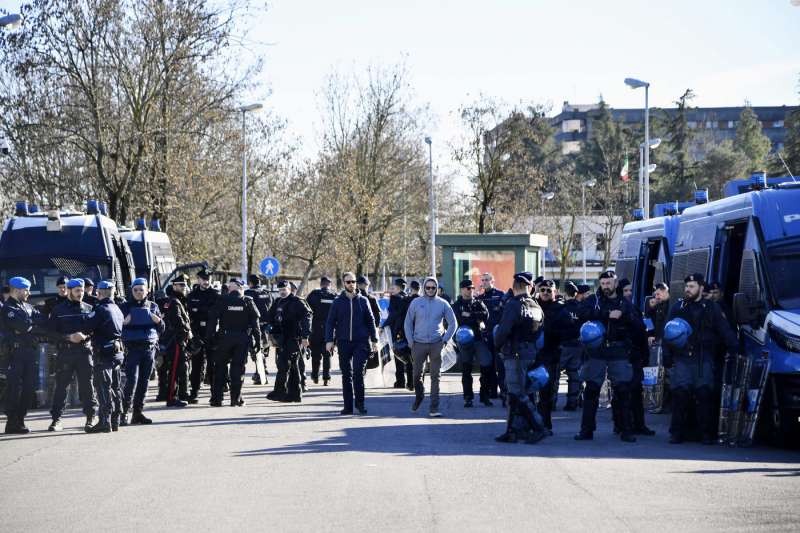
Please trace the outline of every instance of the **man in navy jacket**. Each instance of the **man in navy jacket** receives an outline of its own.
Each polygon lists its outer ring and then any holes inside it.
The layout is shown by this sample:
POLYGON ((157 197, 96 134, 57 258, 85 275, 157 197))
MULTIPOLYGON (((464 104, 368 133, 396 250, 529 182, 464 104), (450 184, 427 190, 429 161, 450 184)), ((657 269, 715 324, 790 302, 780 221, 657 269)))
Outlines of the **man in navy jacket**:
POLYGON ((356 291, 356 275, 348 271, 343 276, 345 290, 333 301, 326 323, 325 331, 326 349, 331 353, 335 342, 338 350, 340 370, 342 374, 344 407, 340 414, 344 415, 353 414, 353 400, 355 395, 355 407, 361 415, 368 414, 364 404, 364 372, 369 354, 377 342, 377 332, 373 315, 367 298, 356 291))

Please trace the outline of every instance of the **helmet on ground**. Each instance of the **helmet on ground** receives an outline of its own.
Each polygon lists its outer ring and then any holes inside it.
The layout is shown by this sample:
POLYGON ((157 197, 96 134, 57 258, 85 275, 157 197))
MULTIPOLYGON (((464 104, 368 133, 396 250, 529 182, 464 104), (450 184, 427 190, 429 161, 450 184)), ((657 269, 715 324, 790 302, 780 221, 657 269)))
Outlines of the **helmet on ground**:
POLYGON ((683 348, 686 344, 690 335, 692 334, 692 329, 689 323, 685 320, 681 318, 674 318, 666 323, 663 334, 663 340, 671 346, 675 348, 683 348))
POLYGON ((588 321, 581 326, 580 333, 580 339, 582 344, 586 347, 592 349, 600 348, 605 335, 605 328, 603 324, 597 321, 588 321))

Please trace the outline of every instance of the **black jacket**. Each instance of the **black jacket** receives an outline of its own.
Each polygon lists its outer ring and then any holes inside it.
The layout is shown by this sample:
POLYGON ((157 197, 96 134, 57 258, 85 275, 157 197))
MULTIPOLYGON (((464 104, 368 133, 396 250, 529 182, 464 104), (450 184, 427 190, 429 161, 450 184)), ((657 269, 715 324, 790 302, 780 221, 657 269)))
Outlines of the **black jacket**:
POLYGON ((359 292, 368 299, 370 308, 372 312, 375 323, 376 328, 380 327, 381 321, 381 310, 376 298, 365 290, 360 289, 359 292))
POLYGON ((308 296, 306 301, 312 312, 312 317, 311 338, 316 342, 323 342, 325 334, 325 325, 333 303, 337 295, 328 287, 313 290, 308 296))
POLYGON ((459 296, 455 303, 451 306, 455 315, 459 326, 466 326, 470 327, 477 338, 481 335, 489 318, 489 313, 485 304, 481 301, 474 298, 467 300, 459 296))
POLYGON ((253 300, 248 296, 243 296, 235 291, 217 299, 215 304, 210 311, 205 336, 208 343, 212 341, 217 332, 217 328, 219 324, 219 331, 224 334, 233 333, 240 333, 249 335, 255 339, 256 346, 260 348, 261 336, 259 325, 260 315, 253 300))
POLYGON ((312 313, 307 303, 294 295, 290 294, 286 297, 276 299, 270 308, 267 321, 269 325, 270 334, 280 339, 286 340, 309 339, 311 332, 312 313))
POLYGON ((690 350, 698 357, 714 357, 716 353, 716 348, 721 342, 728 353, 737 353, 739 349, 738 338, 726 319, 719 305, 711 300, 701 298, 699 301, 688 301, 680 299, 672 306, 667 321, 677 317, 682 318, 690 324, 692 331, 685 348, 681 349, 675 349, 666 344, 665 349, 669 356, 687 355, 690 350))
MULTIPOLYGON (((507 356, 517 353, 520 343, 534 344, 541 333, 541 328, 544 317, 543 311, 536 301, 528 295, 522 294, 511 298, 504 303, 502 316, 496 332, 493 338, 496 349, 500 350, 507 356)), ((532 358, 535 353, 522 353, 519 355, 532 358)))

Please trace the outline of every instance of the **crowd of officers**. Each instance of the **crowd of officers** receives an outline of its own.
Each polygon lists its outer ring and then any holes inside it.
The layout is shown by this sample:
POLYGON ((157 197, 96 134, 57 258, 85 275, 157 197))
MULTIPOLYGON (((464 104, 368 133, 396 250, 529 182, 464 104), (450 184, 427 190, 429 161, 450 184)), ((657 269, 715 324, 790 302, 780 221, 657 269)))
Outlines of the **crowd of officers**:
MULTIPOLYGON (((628 280, 617 280, 613 270, 601 273, 597 290, 567 282, 560 294, 558 283, 523 272, 515 274, 509 291, 498 290, 491 272, 480 275, 480 293, 468 278, 460 283, 458 298, 452 303, 433 277, 420 282, 394 279, 385 322, 366 278, 349 272, 342 276, 344 290, 335 293, 327 276, 304 300, 293 283, 279 280, 275 299, 254 275, 245 282, 234 278, 221 291, 211 286, 211 272, 200 271, 193 289, 184 275, 175 276, 162 299, 154 302, 145 278, 132 281, 130 302, 117 296, 113 282, 101 281, 95 290, 91 280, 60 278, 58 295, 37 309, 27 303, 31 283, 21 276, 10 279, 8 297, 0 311, 0 322, 9 356, 6 433, 28 433, 24 419, 33 398, 38 347, 43 338, 56 346, 54 390, 49 431, 61 431, 68 387, 76 376, 87 433, 111 432, 129 424, 151 424, 144 411, 148 381, 154 371, 158 378, 158 400, 174 408, 196 403, 203 383, 211 387, 209 406, 220 407, 228 391, 230 406, 244 406, 242 387, 248 355, 256 361, 275 347, 277 371, 268 400, 299 403, 306 388, 306 359, 311 361, 311 381, 327 386, 331 379, 331 359, 335 347, 342 376, 343 414, 366 414, 364 378, 369 358, 375 354, 381 326, 392 342, 396 372, 394 387, 414 391, 413 412, 419 409, 425 397, 424 377, 430 374, 430 416, 439 416, 439 375, 443 350, 460 326, 472 330, 471 342, 456 343, 462 374, 464 407, 474 408, 473 367, 479 367, 479 403, 490 408, 497 399, 508 411, 506 431, 496 439, 501 442, 536 442, 553 433, 552 412, 556 407, 561 371, 567 375, 566 411, 583 410, 578 440, 592 440, 602 384, 608 379, 611 384, 614 430, 624 442, 636 441, 635 435, 654 435, 645 423, 642 378, 656 348, 663 347, 665 365, 670 369, 672 422, 670 442, 679 443, 694 429, 705 444, 715 441, 714 409, 722 358, 738 351, 738 342, 718 286, 707 285, 698 273, 685 278, 685 297, 672 304, 667 286, 658 283, 643 313, 632 304, 628 280), (691 324, 692 333, 684 348, 661 346, 665 323, 678 316, 691 324), (581 341, 581 326, 590 320, 604 324, 603 342, 589 350, 581 341), (531 391, 529 371, 544 366, 550 381, 531 391)), ((252 376, 255 383, 267 384, 266 370, 252 376)))

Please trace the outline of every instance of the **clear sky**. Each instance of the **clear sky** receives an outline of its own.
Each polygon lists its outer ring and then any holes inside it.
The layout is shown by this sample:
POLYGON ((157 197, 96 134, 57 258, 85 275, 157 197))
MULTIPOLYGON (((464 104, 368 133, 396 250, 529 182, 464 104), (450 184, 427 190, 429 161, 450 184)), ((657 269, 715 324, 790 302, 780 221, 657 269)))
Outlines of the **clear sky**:
MULTIPOLYGON (((395 63, 405 58, 417 101, 430 104, 435 122, 430 125, 437 163, 447 167, 446 144, 458 133, 454 110, 482 92, 510 103, 531 102, 549 103, 556 112, 565 100, 575 103, 594 103, 601 94, 612 107, 643 107, 644 93, 625 87, 622 79, 633 76, 651 82, 651 105, 667 106, 689 87, 698 95, 692 104, 699 106, 741 105, 747 99, 754 105, 797 105, 800 74, 800 9, 790 0, 447 0, 270 0, 267 10, 253 14, 247 48, 265 59, 263 81, 273 92, 264 102, 289 121, 291 132, 302 138, 308 153, 313 152, 318 118, 317 95, 326 74, 335 68, 359 69, 370 63, 395 63)), ((12 10, 18 1, 2 2, 12 10)))

